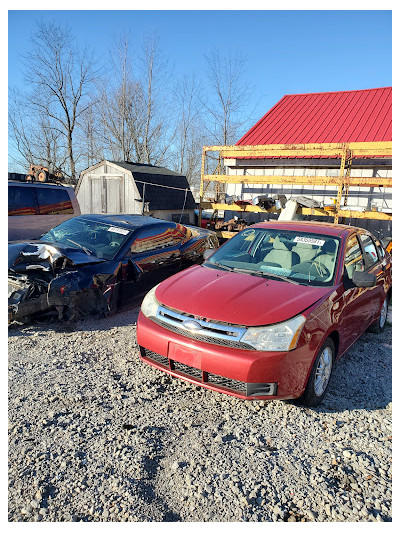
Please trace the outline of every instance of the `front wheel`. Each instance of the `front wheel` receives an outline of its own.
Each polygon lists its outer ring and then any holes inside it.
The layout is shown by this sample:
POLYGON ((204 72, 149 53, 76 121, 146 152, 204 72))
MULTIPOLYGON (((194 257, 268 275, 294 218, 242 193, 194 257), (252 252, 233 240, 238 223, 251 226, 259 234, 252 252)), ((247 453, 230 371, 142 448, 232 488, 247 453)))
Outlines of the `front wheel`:
POLYGON ((374 333, 382 333, 385 327, 387 319, 388 313, 388 305, 389 307, 388 297, 386 297, 382 306, 378 320, 369 326, 368 331, 374 333))
POLYGON ((335 347, 331 338, 328 338, 321 348, 314 362, 309 378, 305 391, 300 399, 303 404, 309 407, 314 407, 320 404, 324 398, 326 394, 330 380, 335 356, 335 347))

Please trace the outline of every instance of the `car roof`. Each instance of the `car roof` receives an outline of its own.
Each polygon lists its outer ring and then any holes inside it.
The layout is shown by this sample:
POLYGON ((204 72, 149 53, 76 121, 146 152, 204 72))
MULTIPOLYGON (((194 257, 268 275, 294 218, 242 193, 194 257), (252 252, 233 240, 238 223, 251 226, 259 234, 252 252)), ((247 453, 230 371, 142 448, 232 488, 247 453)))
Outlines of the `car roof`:
POLYGON ((157 219, 149 216, 130 214, 84 214, 74 218, 86 219, 108 224, 117 225, 128 227, 133 230, 137 229, 138 227, 150 225, 159 224, 175 225, 175 223, 170 221, 166 221, 161 219, 157 219))
POLYGON ((359 231, 361 228, 339 224, 311 221, 267 221, 269 222, 258 223, 251 226, 252 228, 257 227, 268 229, 275 229, 316 233, 333 236, 341 236, 346 235, 355 231, 359 231))
POLYGON ((66 184, 62 184, 38 182, 37 181, 33 182, 25 182, 17 180, 8 180, 8 185, 14 186, 35 187, 53 188, 57 188, 59 189, 61 187, 73 189, 72 185, 66 184))

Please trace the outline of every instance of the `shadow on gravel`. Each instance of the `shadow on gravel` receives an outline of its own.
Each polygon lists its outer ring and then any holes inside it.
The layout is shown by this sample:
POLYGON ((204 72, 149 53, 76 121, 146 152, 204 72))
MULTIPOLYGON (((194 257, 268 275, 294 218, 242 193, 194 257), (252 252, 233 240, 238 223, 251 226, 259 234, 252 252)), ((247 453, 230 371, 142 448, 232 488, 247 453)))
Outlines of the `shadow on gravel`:
MULTIPOLYGON (((335 365, 327 394, 321 406, 312 409, 321 413, 349 411, 362 409, 369 411, 386 408, 392 400, 392 381, 391 328, 386 328, 385 332, 381 335, 366 333, 339 359, 335 365)), ((296 405, 301 406, 299 401, 292 401, 296 405)))
POLYGON ((153 482, 159 469, 160 461, 165 456, 161 453, 162 445, 162 435, 166 432, 166 427, 154 426, 148 426, 141 429, 146 434, 148 454, 143 457, 143 465, 144 474, 142 479, 134 481, 138 494, 142 500, 148 503, 154 503, 160 507, 163 513, 162 522, 176 522, 182 520, 179 514, 175 513, 169 508, 168 504, 164 501, 156 494, 153 482))
POLYGON ((53 321, 45 320, 33 322, 23 325, 9 327, 8 332, 8 337, 28 336, 33 334, 38 331, 43 332, 47 331, 64 332, 85 331, 89 332, 102 331, 107 331, 117 327, 131 326, 136 328, 136 324, 140 308, 140 306, 136 306, 128 310, 104 317, 97 318, 91 317, 79 320, 69 322, 56 320, 53 321))

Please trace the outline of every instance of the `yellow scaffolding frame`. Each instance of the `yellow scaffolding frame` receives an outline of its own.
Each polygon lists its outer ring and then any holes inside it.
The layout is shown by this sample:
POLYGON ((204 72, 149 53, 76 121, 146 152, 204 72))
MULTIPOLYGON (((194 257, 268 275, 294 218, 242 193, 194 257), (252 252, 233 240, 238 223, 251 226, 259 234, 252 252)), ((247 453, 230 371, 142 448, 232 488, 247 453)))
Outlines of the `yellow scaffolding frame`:
MULTIPOLYGON (((392 220, 392 214, 375 211, 352 211, 341 208, 342 197, 346 207, 349 187, 392 187, 392 178, 350 176, 351 163, 354 157, 369 157, 392 158, 392 142, 353 142, 347 143, 279 144, 247 146, 203 146, 201 172, 199 218, 199 226, 201 222, 201 214, 203 209, 272 213, 276 211, 274 207, 268 210, 256 206, 248 205, 243 206, 218 203, 218 197, 212 202, 204 202, 204 195, 212 182, 216 183, 218 192, 220 183, 265 184, 318 185, 338 186, 335 206, 323 208, 299 208, 298 212, 305 215, 324 216, 333 216, 335 224, 342 218, 353 218, 383 220, 392 220), (338 177, 317 176, 285 176, 281 175, 245 176, 230 176, 221 174, 223 167, 220 163, 222 159, 241 159, 255 157, 281 158, 298 157, 306 158, 317 157, 340 159, 340 169, 338 177), (205 174, 206 161, 208 156, 208 152, 218 152, 218 166, 213 174, 205 174)), ((231 232, 222 232, 226 234, 231 232)))

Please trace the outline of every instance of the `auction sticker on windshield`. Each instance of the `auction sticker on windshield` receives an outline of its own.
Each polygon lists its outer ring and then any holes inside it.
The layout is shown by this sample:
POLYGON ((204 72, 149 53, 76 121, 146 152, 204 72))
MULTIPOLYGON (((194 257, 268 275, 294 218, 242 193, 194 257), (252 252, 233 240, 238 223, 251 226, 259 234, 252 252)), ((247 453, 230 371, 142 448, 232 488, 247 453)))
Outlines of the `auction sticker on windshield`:
POLYGON ((312 238, 306 237, 298 236, 294 238, 294 242, 299 243, 305 243, 313 245, 322 246, 325 244, 325 240, 312 238))
POLYGON ((129 232, 130 231, 122 228, 116 227, 110 227, 108 230, 108 231, 124 235, 127 235, 129 232))

